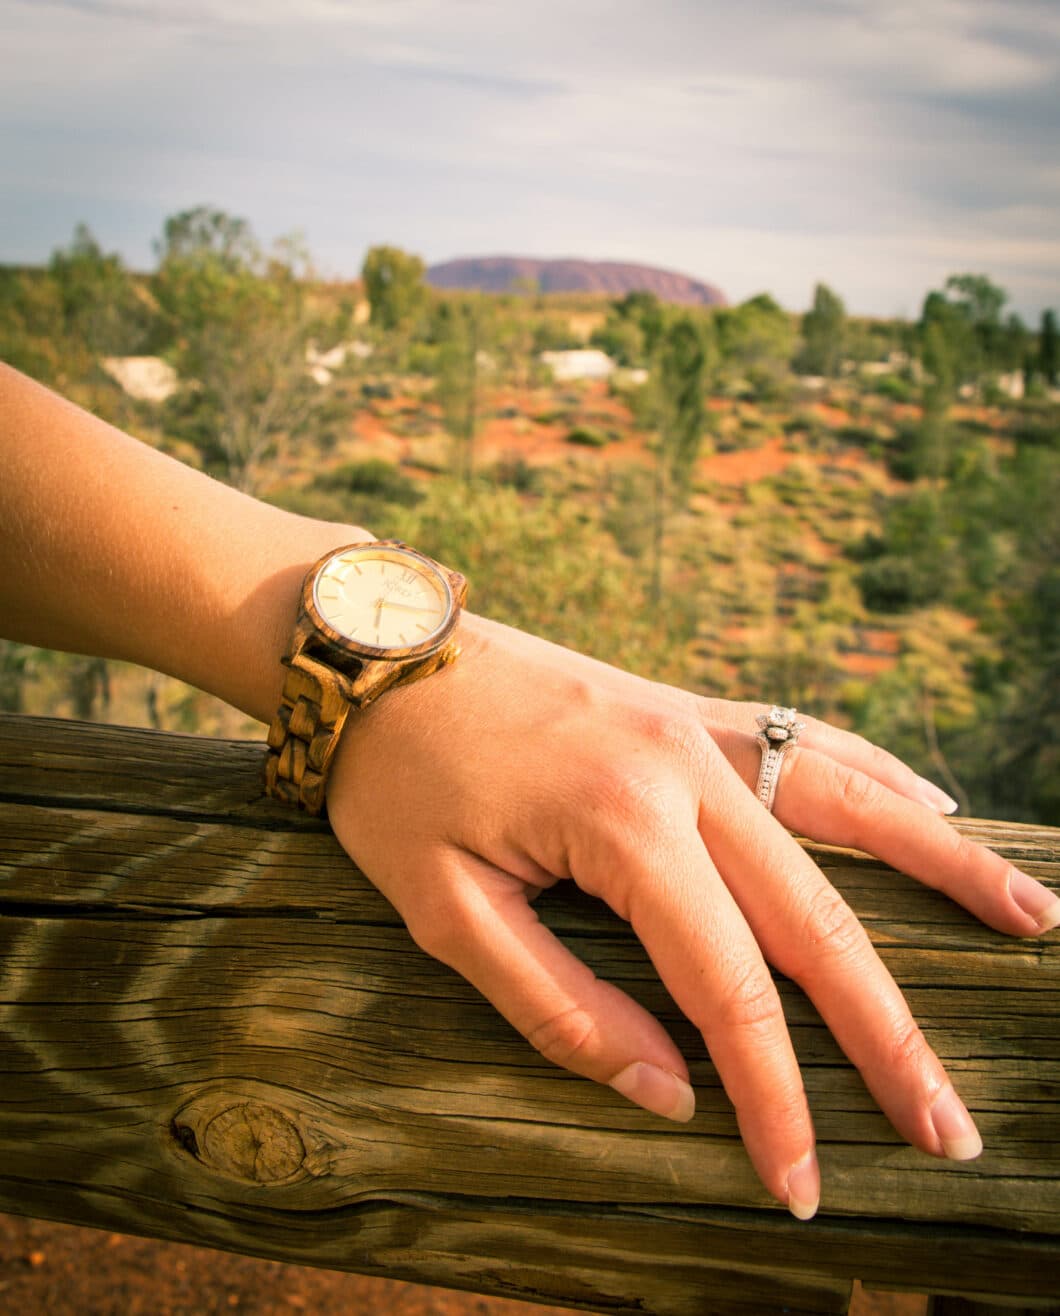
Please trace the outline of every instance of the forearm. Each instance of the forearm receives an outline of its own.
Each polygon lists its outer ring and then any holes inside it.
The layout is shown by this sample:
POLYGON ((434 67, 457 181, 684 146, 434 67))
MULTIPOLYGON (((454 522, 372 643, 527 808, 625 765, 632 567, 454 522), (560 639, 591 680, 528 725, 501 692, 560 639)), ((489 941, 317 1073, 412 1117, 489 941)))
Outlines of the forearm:
POLYGON ((301 582, 307 567, 331 547, 372 536, 362 528, 302 518, 268 506, 215 481, 102 422, 0 363, 0 446, 4 457, 0 494, 0 635, 37 645, 133 661, 177 677, 218 696, 265 722, 276 708, 282 676, 280 661, 295 619, 301 582))

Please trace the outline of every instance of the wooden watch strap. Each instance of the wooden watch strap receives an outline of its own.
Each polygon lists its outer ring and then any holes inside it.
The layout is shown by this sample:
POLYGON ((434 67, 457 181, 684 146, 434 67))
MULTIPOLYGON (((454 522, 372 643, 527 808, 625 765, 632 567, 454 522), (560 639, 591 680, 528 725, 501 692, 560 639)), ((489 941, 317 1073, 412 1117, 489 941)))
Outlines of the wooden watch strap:
POLYGON ((266 792, 271 796, 320 817, 325 811, 325 788, 327 773, 353 698, 352 682, 333 668, 302 653, 297 653, 284 660, 287 668, 279 707, 268 730, 265 772, 266 792))

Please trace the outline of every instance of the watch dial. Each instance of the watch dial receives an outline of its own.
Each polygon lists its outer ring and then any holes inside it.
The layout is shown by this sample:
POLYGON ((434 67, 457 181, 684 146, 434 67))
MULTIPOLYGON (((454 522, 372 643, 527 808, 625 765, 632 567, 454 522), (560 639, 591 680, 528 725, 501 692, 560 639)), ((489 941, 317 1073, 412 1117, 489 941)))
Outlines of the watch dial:
POLYGON ((454 605, 447 580, 430 562, 407 550, 388 546, 366 545, 344 550, 327 561, 318 573, 314 588, 314 602, 322 618, 334 629, 355 643, 377 649, 407 649, 429 643, 446 625, 454 605))

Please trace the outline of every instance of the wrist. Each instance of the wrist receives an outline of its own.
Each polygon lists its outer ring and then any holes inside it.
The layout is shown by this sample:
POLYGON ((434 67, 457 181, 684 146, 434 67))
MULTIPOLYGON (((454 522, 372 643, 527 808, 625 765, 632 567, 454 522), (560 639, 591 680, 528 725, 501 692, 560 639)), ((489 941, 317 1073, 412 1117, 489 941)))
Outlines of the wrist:
POLYGON ((228 590, 201 673, 189 671, 184 678, 227 701, 266 725, 271 721, 279 703, 284 676, 283 657, 288 650, 297 618, 304 577, 314 562, 333 548, 376 538, 362 527, 340 523, 317 521, 279 512, 251 554, 239 562, 228 590))
POLYGON ((296 625, 283 663, 285 670, 280 704, 269 727, 265 777, 267 794, 319 816, 323 812, 330 767, 351 712, 362 713, 393 688, 419 682, 452 663, 460 649, 454 638, 468 586, 462 574, 394 539, 329 548, 304 576, 296 625))

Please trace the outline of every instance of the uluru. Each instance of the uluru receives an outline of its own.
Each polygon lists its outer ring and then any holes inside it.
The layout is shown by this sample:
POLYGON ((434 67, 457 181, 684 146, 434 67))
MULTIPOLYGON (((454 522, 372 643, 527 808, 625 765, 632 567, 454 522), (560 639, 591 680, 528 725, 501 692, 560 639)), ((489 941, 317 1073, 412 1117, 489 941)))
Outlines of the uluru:
POLYGON ((725 306, 728 299, 716 286, 676 272, 633 263, 576 259, 542 259, 527 257, 492 256, 454 259, 428 267, 426 281, 436 288, 500 292, 518 291, 532 284, 541 292, 587 292, 614 297, 637 291, 652 292, 662 301, 692 305, 725 306))

